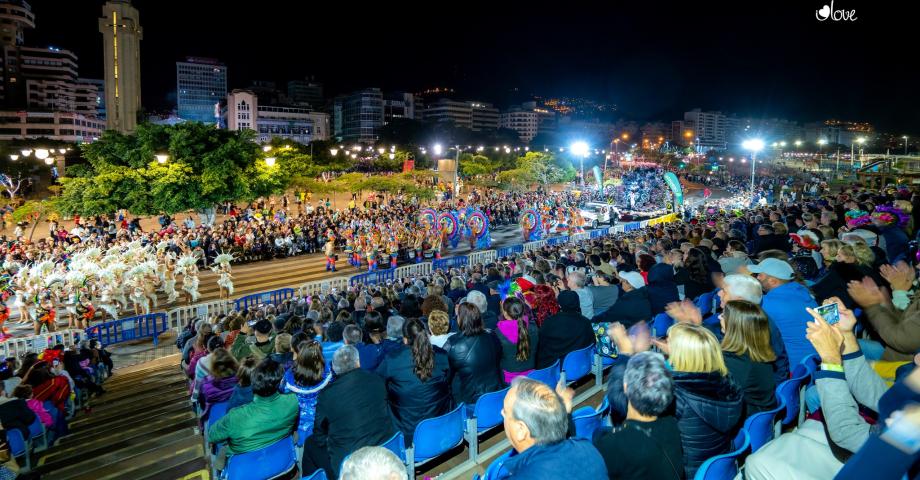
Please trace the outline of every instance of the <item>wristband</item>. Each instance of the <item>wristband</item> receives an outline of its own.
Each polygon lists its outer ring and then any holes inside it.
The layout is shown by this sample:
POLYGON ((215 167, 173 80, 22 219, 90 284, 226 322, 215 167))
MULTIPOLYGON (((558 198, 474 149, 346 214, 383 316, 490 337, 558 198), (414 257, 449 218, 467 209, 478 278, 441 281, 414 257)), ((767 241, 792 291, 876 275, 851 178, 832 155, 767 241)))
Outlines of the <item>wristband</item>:
POLYGON ((844 368, 841 364, 821 363, 819 368, 823 371, 844 372, 844 368))

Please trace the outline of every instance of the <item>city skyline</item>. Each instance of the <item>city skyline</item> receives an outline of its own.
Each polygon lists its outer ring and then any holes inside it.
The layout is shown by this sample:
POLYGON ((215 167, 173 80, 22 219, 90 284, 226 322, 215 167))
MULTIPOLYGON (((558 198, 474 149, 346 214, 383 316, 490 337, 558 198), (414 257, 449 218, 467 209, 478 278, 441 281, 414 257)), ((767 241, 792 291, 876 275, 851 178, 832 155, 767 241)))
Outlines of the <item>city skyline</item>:
MULTIPOLYGON (((570 5, 564 13, 520 4, 477 9, 473 5, 415 22, 412 15, 370 4, 339 19, 334 5, 303 6, 269 2, 265 7, 245 12, 215 8, 211 3, 134 0, 146 27, 141 51, 143 104, 149 112, 175 106, 174 64, 186 56, 213 57, 227 64, 229 88, 244 88, 254 80, 291 81, 311 75, 324 84, 328 97, 366 87, 412 91, 438 86, 457 88, 457 98, 512 104, 520 100, 512 94, 581 97, 618 105, 618 118, 667 121, 694 107, 765 118, 786 118, 803 122, 836 118, 874 123, 881 130, 916 132, 920 102, 908 75, 894 73, 911 67, 897 23, 910 16, 888 16, 882 9, 859 4, 860 19, 848 24, 831 24, 815 20, 815 5, 780 3, 767 10, 754 5, 733 6, 730 13, 717 6, 673 4, 655 7, 628 5, 570 5), (885 21, 891 27, 883 39, 871 33, 885 21), (253 26, 252 35, 232 35, 246 25, 253 26)), ((63 3, 35 1, 36 29, 27 33, 36 45, 49 44, 74 50, 79 56, 82 76, 102 78, 101 41, 94 28, 100 2, 63 3)))

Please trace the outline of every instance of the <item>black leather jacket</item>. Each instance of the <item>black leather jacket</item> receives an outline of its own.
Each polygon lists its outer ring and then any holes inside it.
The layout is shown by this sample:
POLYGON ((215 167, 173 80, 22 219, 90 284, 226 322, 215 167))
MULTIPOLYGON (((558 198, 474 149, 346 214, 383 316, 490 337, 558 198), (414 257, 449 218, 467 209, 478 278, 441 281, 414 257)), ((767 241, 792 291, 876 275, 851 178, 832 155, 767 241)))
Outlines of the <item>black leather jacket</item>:
POLYGON ((498 339, 491 331, 472 336, 466 336, 462 334, 457 334, 450 336, 445 344, 449 362, 453 397, 456 403, 462 402, 472 406, 481 394, 503 389, 505 385, 501 374, 500 365, 502 354, 502 349, 498 339))

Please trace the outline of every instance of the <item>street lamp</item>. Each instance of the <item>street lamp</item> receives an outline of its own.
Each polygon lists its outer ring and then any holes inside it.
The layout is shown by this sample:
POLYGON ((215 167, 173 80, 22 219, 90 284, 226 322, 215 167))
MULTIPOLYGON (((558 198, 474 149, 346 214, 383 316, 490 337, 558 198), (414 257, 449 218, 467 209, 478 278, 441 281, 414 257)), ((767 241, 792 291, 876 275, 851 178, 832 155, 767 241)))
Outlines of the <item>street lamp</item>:
POLYGON ((275 165, 276 159, 275 157, 267 157, 264 159, 267 167, 272 167, 275 165))
POLYGON ((902 137, 904 140, 904 154, 907 155, 908 151, 908 136, 904 136, 902 137))
POLYGON ((47 149, 43 148, 37 148, 34 153, 35 153, 36 158, 40 159, 38 160, 43 160, 49 157, 49 152, 47 149))
POLYGON ((853 140, 851 143, 851 157, 850 155, 851 163, 851 170, 853 170, 855 163, 855 144, 858 143, 861 145, 865 142, 865 138, 863 137, 857 137, 854 142, 853 140))
POLYGON ((859 155, 860 161, 860 168, 862 168, 863 164, 863 146, 866 141, 866 137, 861 137, 857 138, 857 143, 859 143, 860 147, 859 155))
POLYGON ((156 154, 155 156, 157 161, 161 164, 165 164, 168 160, 168 158, 169 158, 167 154, 156 154))
POLYGON ((331 148, 330 150, 330 154, 333 156, 337 156, 337 153, 340 151, 336 148, 331 148))
POLYGON ((441 145, 440 144, 436 144, 433 146, 433 150, 434 154, 439 156, 441 155, 443 150, 441 145))
POLYGON ((266 145, 262 147, 263 152, 268 152, 270 151, 272 147, 270 145, 266 145))
POLYGON ((27 157, 31 155, 32 154, 32 150, 30 149, 24 149, 19 152, 21 153, 23 157, 27 157))
POLYGON ((20 155, 15 154, 11 154, 9 155, 11 160, 14 161, 18 160, 19 156, 20 155))
POLYGON ((756 154, 764 148, 764 144, 763 140, 759 139, 748 139, 743 142, 742 145, 743 148, 752 152, 751 158, 752 162, 751 179, 751 192, 753 196, 754 190, 755 181, 756 159, 756 154))
POLYGON ((46 157, 44 160, 45 164, 50 166, 51 165, 54 163, 54 159, 50 157, 46 157))

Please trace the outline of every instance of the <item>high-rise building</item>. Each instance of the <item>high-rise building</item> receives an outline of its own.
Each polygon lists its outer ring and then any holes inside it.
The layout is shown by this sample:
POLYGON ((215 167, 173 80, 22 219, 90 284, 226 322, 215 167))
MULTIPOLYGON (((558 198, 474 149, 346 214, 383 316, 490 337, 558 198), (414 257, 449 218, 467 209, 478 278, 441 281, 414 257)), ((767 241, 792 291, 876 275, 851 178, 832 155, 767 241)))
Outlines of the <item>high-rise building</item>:
POLYGON ((470 101, 471 113, 471 130, 476 131, 498 130, 500 122, 500 114, 499 110, 489 103, 476 101, 470 101))
POLYGON ((287 93, 289 101, 293 104, 298 105, 307 105, 314 109, 318 109, 322 108, 324 104, 323 89, 322 83, 315 82, 311 79, 293 80, 287 83, 287 93))
POLYGON ((451 123, 456 127, 472 129, 472 108, 469 102, 457 101, 446 98, 440 98, 425 104, 424 121, 428 123, 451 123))
POLYGON ((226 119, 227 129, 239 131, 246 129, 255 130, 259 143, 265 143, 274 138, 286 139, 304 143, 308 143, 315 140, 324 140, 329 138, 330 133, 329 117, 327 113, 313 111, 307 108, 265 104, 260 104, 259 97, 253 92, 249 90, 234 90, 227 96, 226 119))
POLYGON ((31 6, 23 0, 4 0, 0 2, 0 40, 3 46, 16 46, 23 45, 24 41, 24 30, 27 28, 35 28, 35 17, 31 10, 31 6))
POLYGON ((718 111, 705 111, 698 108, 684 113, 684 121, 691 122, 695 125, 695 129, 694 144, 702 148, 709 148, 722 149, 726 148, 728 138, 727 131, 727 116, 718 111))
POLYGON ((106 117, 105 92, 105 81, 101 79, 77 78, 78 84, 94 85, 96 88, 94 106, 96 110, 96 117, 105 121, 106 117))
POLYGON ((671 121, 671 130, 669 142, 673 145, 689 146, 694 143, 696 136, 696 127, 695 122, 683 120, 671 121))
POLYGON ((227 97, 227 66, 215 59, 196 57, 188 57, 185 61, 176 62, 177 74, 177 113, 180 118, 187 121, 196 121, 204 123, 218 123, 219 112, 218 105, 227 97))
POLYGON ((384 94, 383 98, 384 120, 384 124, 388 124, 390 120, 400 118, 411 119, 415 119, 416 105, 415 98, 412 93, 404 92, 392 92, 384 94))
POLYGON ((377 140, 380 128, 384 123, 383 94, 379 88, 368 88, 339 96, 335 98, 333 107, 334 129, 334 135, 344 142, 356 142, 371 144, 377 140))
POLYGON ((523 142, 528 143, 540 133, 547 133, 555 130, 556 126, 555 121, 555 113, 545 108, 537 107, 536 102, 525 102, 524 104, 512 107, 501 114, 500 126, 517 132, 523 142))
POLYGON ((105 99, 107 128, 123 132, 130 132, 135 130, 138 116, 141 106, 139 43, 143 35, 138 12, 131 4, 130 0, 110 0, 102 7, 102 16, 98 21, 99 29, 103 36, 105 73, 105 99))

